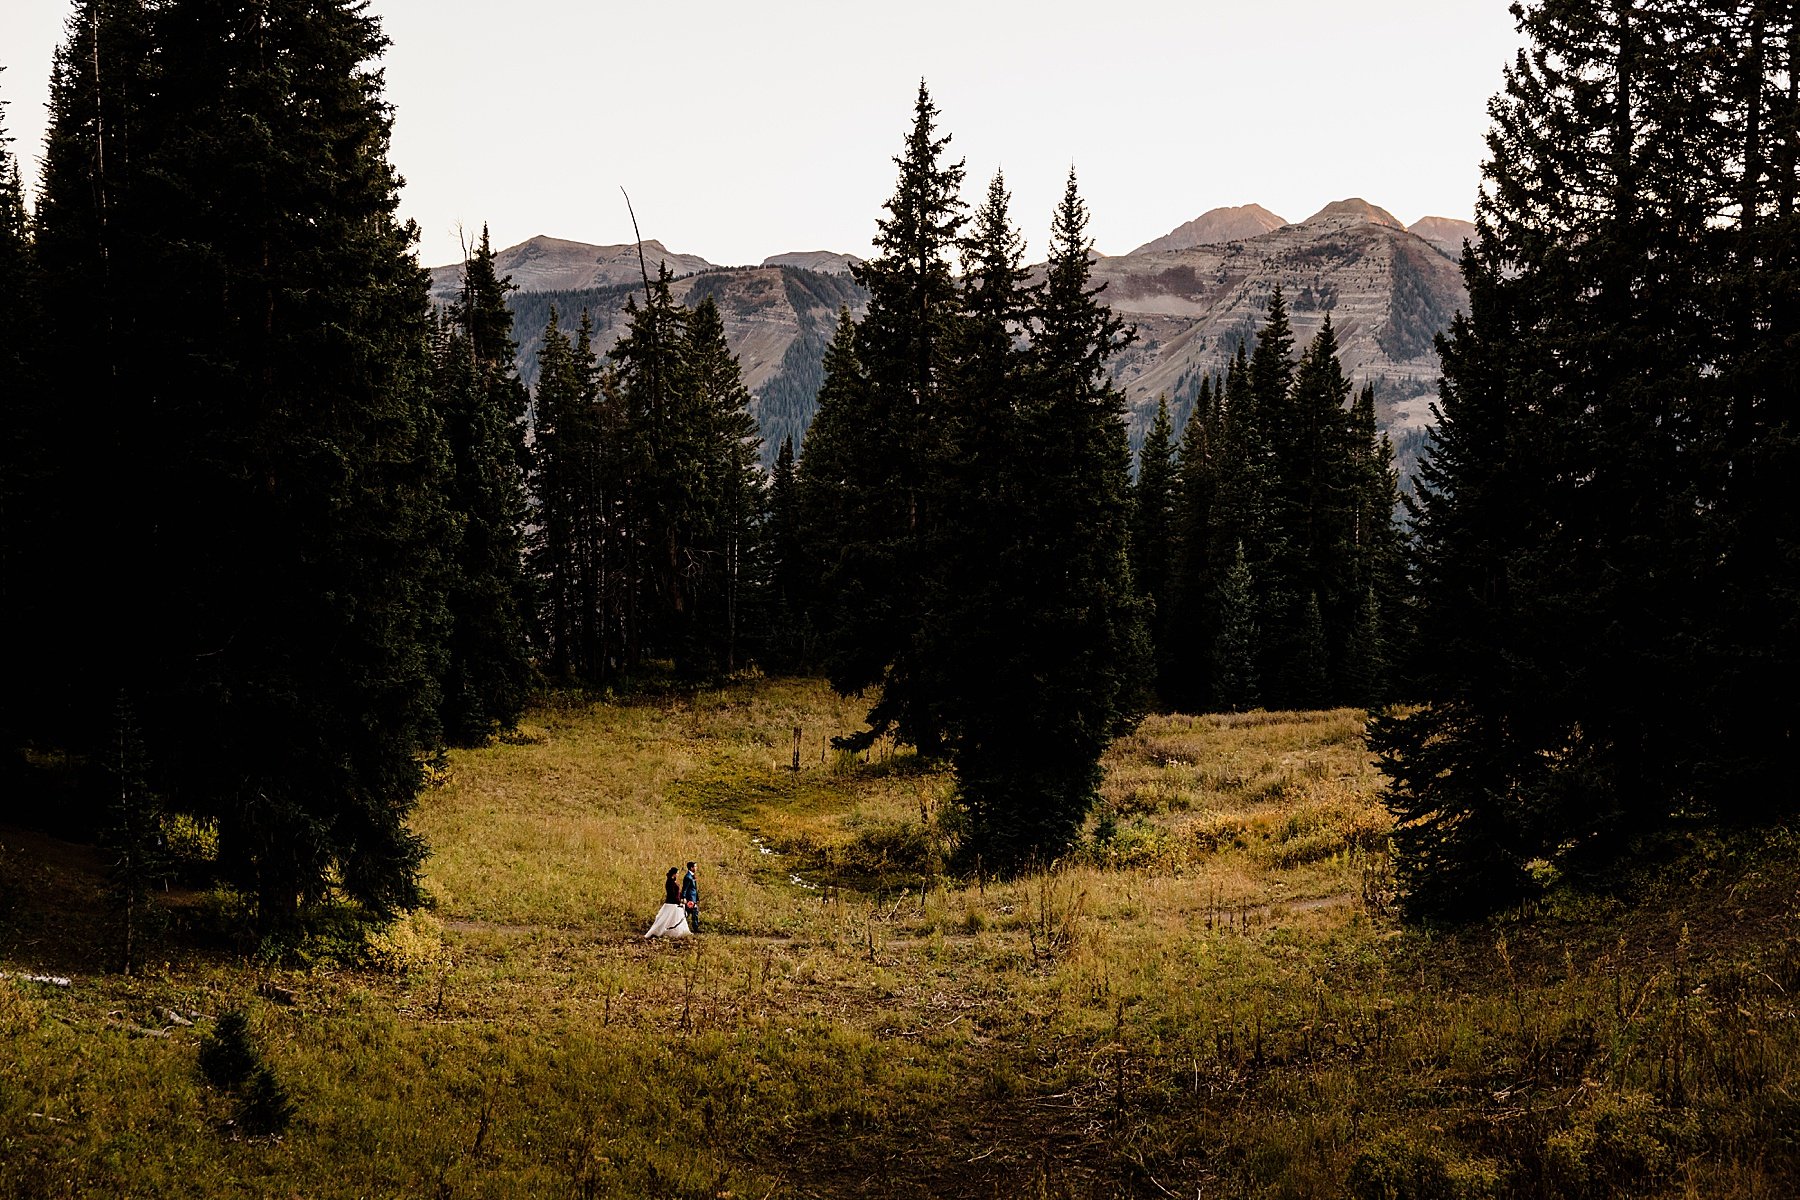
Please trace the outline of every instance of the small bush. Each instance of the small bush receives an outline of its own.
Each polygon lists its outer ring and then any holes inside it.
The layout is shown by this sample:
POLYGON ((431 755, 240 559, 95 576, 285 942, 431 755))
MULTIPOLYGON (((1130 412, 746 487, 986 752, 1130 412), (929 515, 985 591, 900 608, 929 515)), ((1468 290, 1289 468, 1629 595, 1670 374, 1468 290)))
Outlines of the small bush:
POLYGON ((220 1015, 213 1031, 203 1038, 199 1051, 199 1065, 205 1080, 215 1088, 232 1095, 236 1101, 236 1126, 250 1136, 273 1136, 286 1130, 297 1109, 285 1087, 279 1082, 250 1037, 247 1016, 240 1010, 230 1010, 220 1015))
POLYGON ((1358 1200, 1489 1200, 1498 1194, 1498 1176, 1489 1163, 1462 1163, 1432 1146, 1419 1144, 1400 1134, 1382 1139, 1362 1152, 1351 1166, 1346 1181, 1350 1194, 1358 1200))
POLYGON ((443 926, 437 918, 422 910, 416 910, 403 915, 368 937, 364 950, 365 963, 376 970, 398 975, 427 971, 442 962, 444 957, 443 926))
POLYGON ((1609 1200, 1653 1193, 1670 1176, 1678 1157, 1669 1143, 1673 1130, 1653 1099, 1639 1095, 1603 1095, 1572 1127, 1550 1138, 1546 1150, 1548 1173, 1558 1186, 1558 1193, 1573 1200, 1609 1200))

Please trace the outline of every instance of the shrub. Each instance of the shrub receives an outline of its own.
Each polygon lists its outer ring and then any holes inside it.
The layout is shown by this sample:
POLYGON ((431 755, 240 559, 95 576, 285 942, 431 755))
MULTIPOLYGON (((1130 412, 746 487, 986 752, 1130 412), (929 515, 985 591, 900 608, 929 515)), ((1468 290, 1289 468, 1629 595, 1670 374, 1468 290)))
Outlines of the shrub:
POLYGON ((1360 1154, 1350 1168, 1346 1181, 1350 1194, 1358 1200, 1489 1200, 1498 1194, 1498 1176, 1489 1163, 1462 1163, 1435 1147, 1420 1144, 1401 1134, 1381 1139, 1360 1154))
POLYGON ((248 1019, 241 1010, 230 1010, 220 1015, 213 1031, 202 1039, 198 1058, 201 1071, 208 1084, 236 1098, 236 1127, 253 1136, 273 1136, 286 1130, 297 1109, 285 1087, 279 1082, 250 1037, 248 1019))
POLYGON ((364 962, 376 970, 398 975, 429 970, 444 959, 443 926, 434 916, 422 910, 415 910, 400 917, 369 936, 364 948, 364 962))

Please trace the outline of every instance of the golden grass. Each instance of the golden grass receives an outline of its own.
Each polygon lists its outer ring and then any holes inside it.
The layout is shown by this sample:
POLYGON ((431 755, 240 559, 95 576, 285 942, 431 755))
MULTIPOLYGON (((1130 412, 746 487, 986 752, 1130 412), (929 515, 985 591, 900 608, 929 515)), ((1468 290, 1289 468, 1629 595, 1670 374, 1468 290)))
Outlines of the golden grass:
POLYGON ((825 744, 856 727, 861 709, 813 683, 782 680, 614 705, 566 704, 539 710, 517 743, 458 754, 415 818, 434 851, 425 878, 437 905, 379 937, 363 965, 276 966, 172 941, 166 967, 132 978, 85 970, 70 931, 32 914, 30 896, 79 892, 78 868, 1 850, 0 972, 67 967, 72 988, 0 979, 0 1194, 40 1196, 980 1196, 1587 1197, 1793 1195, 1800 1121, 1800 874, 1791 842, 1697 844, 1682 864, 1699 878, 1628 904, 1564 896, 1550 912, 1455 934, 1403 930, 1386 912, 1386 820, 1355 712, 1152 717, 1110 752, 1102 800, 1081 847, 1050 873, 1002 883, 948 882, 910 859, 951 796, 949 779, 886 746, 853 761, 825 744), (194 1047, 214 1016, 244 1006, 266 1057, 300 1103, 297 1124, 279 1141, 236 1136, 228 1102, 199 1081, 194 1047), (638 936, 661 900, 662 871, 691 857, 702 863, 705 938, 647 945, 638 936), (802 728, 803 770, 790 771, 793 727, 802 728))

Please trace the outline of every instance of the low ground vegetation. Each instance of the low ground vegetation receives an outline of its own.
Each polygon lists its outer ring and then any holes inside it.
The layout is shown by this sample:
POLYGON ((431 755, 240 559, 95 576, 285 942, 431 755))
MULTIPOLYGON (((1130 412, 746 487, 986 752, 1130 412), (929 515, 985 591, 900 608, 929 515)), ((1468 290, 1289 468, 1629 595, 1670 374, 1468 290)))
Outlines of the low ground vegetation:
POLYGON ((232 942, 229 896, 170 886, 152 967, 127 976, 108 967, 104 876, 92 852, 25 830, 0 833, 0 1194, 31 1196, 894 1196, 1508 1198, 1789 1197, 1800 1180, 1800 842, 1788 834, 1675 842, 1610 894, 1551 888, 1548 901, 1454 933, 1400 925, 1394 914, 1384 817, 1358 711, 1152 717, 1110 752, 1103 796, 1076 852, 1047 870, 1009 881, 946 876, 955 830, 949 778, 893 746, 844 755, 828 739, 858 727, 863 709, 810 682, 758 682, 617 705, 567 697, 539 706, 507 743, 453 754, 413 820, 433 849, 425 880, 435 904, 365 941, 327 922, 299 947, 232 942), (684 944, 643 944, 666 868, 691 858, 700 863, 706 937, 684 944))

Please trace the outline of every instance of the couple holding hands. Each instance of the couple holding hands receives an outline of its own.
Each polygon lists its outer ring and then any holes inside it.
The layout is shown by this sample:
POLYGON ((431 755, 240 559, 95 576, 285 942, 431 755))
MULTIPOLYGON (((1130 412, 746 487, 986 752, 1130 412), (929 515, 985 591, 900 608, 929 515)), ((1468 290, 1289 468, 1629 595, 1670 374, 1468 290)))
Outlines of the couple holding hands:
POLYGON ((670 866, 665 879, 665 901, 644 938, 690 936, 698 933, 698 892, 695 863, 691 861, 686 864, 686 872, 678 884, 676 878, 678 868, 670 866))

